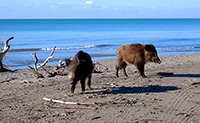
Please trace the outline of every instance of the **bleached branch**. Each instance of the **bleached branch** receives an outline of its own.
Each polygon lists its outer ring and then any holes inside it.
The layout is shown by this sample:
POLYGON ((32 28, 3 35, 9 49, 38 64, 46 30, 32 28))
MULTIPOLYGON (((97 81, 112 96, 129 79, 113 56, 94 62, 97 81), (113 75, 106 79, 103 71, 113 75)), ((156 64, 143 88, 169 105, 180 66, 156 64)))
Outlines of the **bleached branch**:
POLYGON ((67 102, 65 101, 52 99, 44 97, 43 100, 49 101, 52 102, 64 104, 69 105, 96 105, 100 104, 102 105, 105 104, 103 105, 110 104, 124 104, 126 103, 118 102, 94 102, 90 103, 76 102, 67 102))
POLYGON ((38 59, 35 52, 33 55, 31 52, 31 54, 34 58, 35 59, 34 66, 35 71, 38 71, 37 67, 38 59))
POLYGON ((4 47, 3 51, 0 51, 0 72, 5 71, 9 71, 7 69, 3 67, 3 63, 2 62, 3 58, 8 51, 10 47, 8 44, 11 39, 14 39, 14 37, 11 37, 4 42, 4 47))
POLYGON ((54 57, 52 56, 56 48, 56 47, 55 45, 50 55, 49 56, 41 65, 37 66, 37 69, 41 67, 41 66, 45 66, 48 61, 52 58, 54 57))

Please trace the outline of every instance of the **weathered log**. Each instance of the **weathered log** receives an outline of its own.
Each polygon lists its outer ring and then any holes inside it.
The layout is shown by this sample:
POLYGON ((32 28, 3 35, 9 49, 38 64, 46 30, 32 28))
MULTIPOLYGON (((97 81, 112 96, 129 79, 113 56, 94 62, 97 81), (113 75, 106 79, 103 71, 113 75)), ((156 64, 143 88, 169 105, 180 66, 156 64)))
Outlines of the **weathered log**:
POLYGON ((14 37, 11 37, 4 42, 4 47, 3 51, 0 51, 0 72, 10 71, 8 69, 4 68, 2 60, 3 60, 3 58, 8 51, 10 47, 8 44, 10 40, 14 39, 14 37))

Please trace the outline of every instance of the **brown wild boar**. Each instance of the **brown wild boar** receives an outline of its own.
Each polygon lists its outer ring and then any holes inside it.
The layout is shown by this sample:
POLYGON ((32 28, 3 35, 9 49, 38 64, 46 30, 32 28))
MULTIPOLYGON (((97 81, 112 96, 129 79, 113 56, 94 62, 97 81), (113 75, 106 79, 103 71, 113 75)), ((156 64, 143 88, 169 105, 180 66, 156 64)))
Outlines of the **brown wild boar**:
POLYGON ((82 90, 83 94, 85 90, 85 81, 87 77, 88 79, 88 86, 91 90, 91 80, 93 69, 93 63, 89 54, 82 51, 80 51, 71 59, 66 59, 65 62, 66 60, 66 65, 70 70, 69 74, 68 75, 69 79, 72 81, 71 92, 74 93, 75 87, 78 81, 80 80, 82 90))
POLYGON ((160 64, 161 62, 158 56, 157 57, 157 52, 154 46, 155 45, 150 44, 144 45, 138 43, 135 43, 131 44, 127 44, 121 45, 119 49, 116 52, 117 57, 116 72, 116 76, 119 77, 118 73, 119 71, 119 69, 123 69, 123 73, 127 78, 128 76, 125 69, 128 64, 134 64, 137 68, 140 74, 143 78, 146 77, 144 73, 144 67, 145 63, 151 62, 155 62, 160 64))

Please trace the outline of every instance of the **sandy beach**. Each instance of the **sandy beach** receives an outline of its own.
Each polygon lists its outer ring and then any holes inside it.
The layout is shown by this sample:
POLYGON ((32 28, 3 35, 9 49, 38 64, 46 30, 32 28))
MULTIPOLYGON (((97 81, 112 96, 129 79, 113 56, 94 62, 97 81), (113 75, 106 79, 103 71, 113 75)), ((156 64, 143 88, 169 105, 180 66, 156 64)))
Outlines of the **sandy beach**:
MULTIPOLYGON (((200 54, 188 54, 190 55, 164 56, 160 57, 162 64, 149 63, 145 65, 145 73, 147 78, 140 77, 134 65, 128 65, 127 70, 128 78, 123 75, 121 70, 118 79, 115 75, 115 69, 116 59, 107 59, 97 61, 109 68, 108 71, 102 71, 102 73, 93 73, 92 78, 92 86, 93 90, 86 89, 86 94, 80 94, 81 90, 80 83, 78 83, 74 94, 70 93, 70 82, 67 76, 57 76, 49 78, 48 77, 36 79, 33 73, 28 69, 18 70, 14 72, 4 72, 0 73, 1 78, 0 81, 0 122, 4 123, 8 123, 21 122, 19 123, 36 122, 41 123, 46 122, 67 123, 65 122, 76 123, 91 123, 95 122, 102 123, 200 123, 200 54), (56 100, 60 100, 68 102, 78 102, 80 105, 69 105, 51 102, 43 100, 44 97, 56 100), (80 103, 91 103, 83 105, 80 103)), ((45 66, 45 68, 50 70, 54 68, 54 66, 45 66)), ((41 69, 38 70, 45 75, 45 72, 41 69)))

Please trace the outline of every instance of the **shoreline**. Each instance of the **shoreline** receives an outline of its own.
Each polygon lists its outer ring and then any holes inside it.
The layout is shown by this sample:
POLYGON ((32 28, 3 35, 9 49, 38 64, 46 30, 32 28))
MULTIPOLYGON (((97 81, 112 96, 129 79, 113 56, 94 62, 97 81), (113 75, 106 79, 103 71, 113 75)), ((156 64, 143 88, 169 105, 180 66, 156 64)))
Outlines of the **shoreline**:
MULTIPOLYGON (((115 59, 116 60, 116 54, 100 54, 96 55, 91 55, 92 60, 94 58, 98 58, 92 61, 100 61, 105 60, 109 59, 107 60, 111 59, 115 59), (115 58, 111 58, 111 57, 115 57, 115 58)), ((51 59, 47 64, 46 66, 54 66, 58 64, 60 62, 57 62, 61 59, 51 59), (51 63, 51 65, 48 65, 48 63, 51 63), (52 64, 53 63, 55 64, 52 64)), ((158 56, 161 57, 167 57, 170 56, 168 57, 173 56, 183 56, 187 55, 200 54, 200 53, 187 53, 189 54, 174 55, 168 55, 158 56)), ((25 64, 23 65, 27 67, 26 68, 20 69, 21 68, 17 69, 12 69, 14 70, 7 68, 12 71, 18 70, 29 69, 25 64)), ((67 57, 66 59, 70 58, 74 57, 73 56, 71 57, 67 57)), ((44 61, 38 61, 42 63, 44 61)), ((31 61, 34 62, 34 59, 31 61)), ((15 67, 10 67, 13 68, 17 68, 15 67)), ((62 59, 63 61, 64 63, 64 59, 62 59)), ((33 64, 30 65, 33 66, 33 64)), ((9 66, 11 65, 6 65, 9 66)))
MULTIPOLYGON (((33 74, 29 69, 21 69, 14 72, 4 72, 0 73, 1 77, 0 84, 0 122, 70 122, 80 122, 84 123, 95 122, 120 122, 118 123, 127 122, 159 122, 157 123, 166 122, 174 123, 181 122, 193 122, 197 123, 200 122, 200 101, 199 97, 200 91, 200 53, 193 53, 195 54, 164 56, 159 56, 162 62, 161 64, 149 63, 145 65, 145 73, 148 78, 141 78, 138 73, 136 67, 132 65, 128 65, 126 70, 129 77, 128 78, 123 75, 121 70, 119 73, 119 79, 115 75, 115 70, 116 58, 110 59, 96 60, 108 68, 108 71, 102 71, 102 73, 93 73, 92 78, 92 86, 93 90, 86 89, 86 94, 81 94, 81 89, 79 81, 74 94, 70 93, 71 84, 67 76, 59 76, 48 78, 45 75, 45 78, 36 79, 33 74), (54 99, 71 102, 93 103, 98 102, 102 103, 109 102, 116 102, 118 103, 91 105, 67 105, 45 101, 43 99, 44 97, 54 99), (161 72, 166 73, 174 73, 171 75, 157 75, 161 72)), ((49 70, 53 70, 54 66, 48 66, 50 65, 44 67, 49 70)), ((46 74, 41 68, 39 72, 46 74)))

